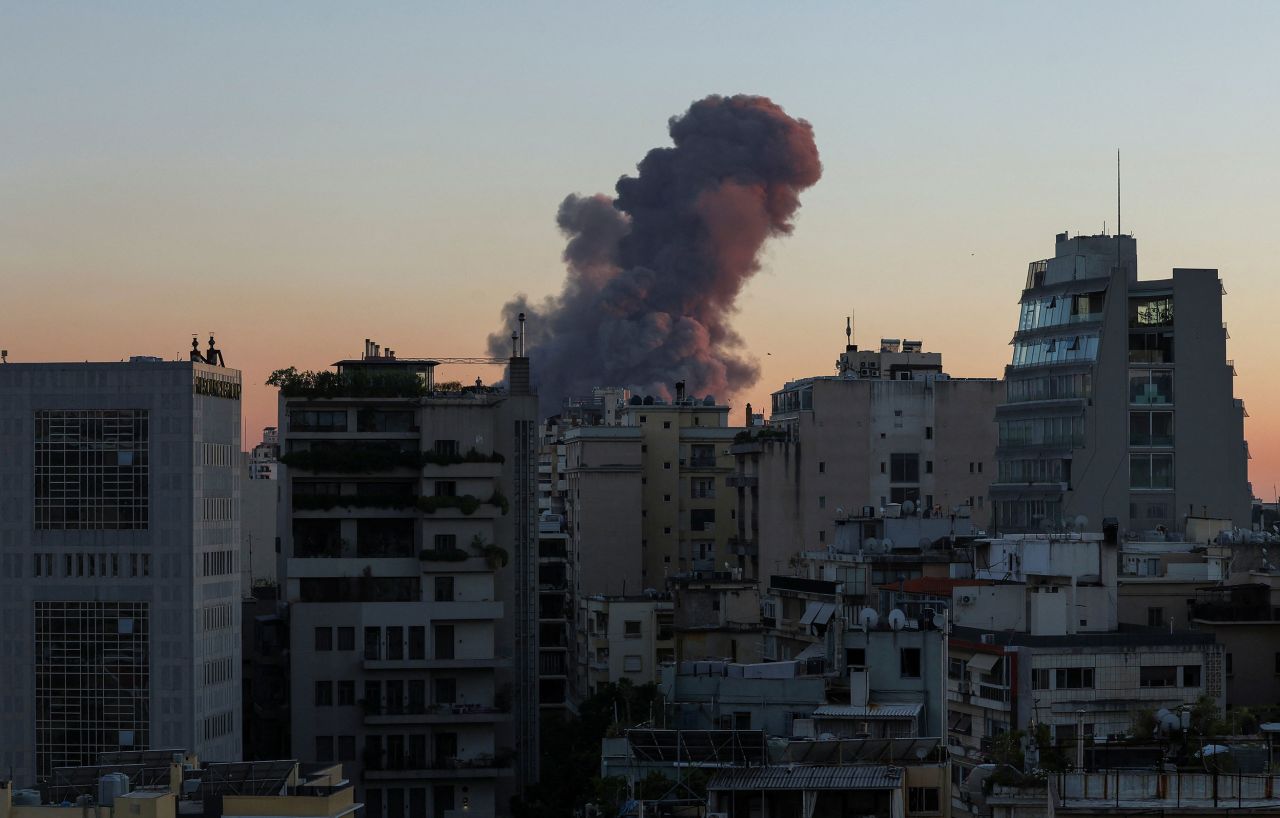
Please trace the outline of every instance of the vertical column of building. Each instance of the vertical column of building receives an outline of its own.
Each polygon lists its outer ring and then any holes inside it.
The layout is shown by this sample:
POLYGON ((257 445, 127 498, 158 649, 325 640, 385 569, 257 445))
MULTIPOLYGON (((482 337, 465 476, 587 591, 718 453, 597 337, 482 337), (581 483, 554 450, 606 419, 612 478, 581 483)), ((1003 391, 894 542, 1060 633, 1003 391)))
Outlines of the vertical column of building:
POLYGON ((512 495, 512 510, 514 651, 515 741, 518 766, 518 789, 537 782, 539 775, 539 700, 537 482, 537 441, 536 404, 529 387, 529 359, 522 357, 512 357, 509 372, 513 408, 512 495))

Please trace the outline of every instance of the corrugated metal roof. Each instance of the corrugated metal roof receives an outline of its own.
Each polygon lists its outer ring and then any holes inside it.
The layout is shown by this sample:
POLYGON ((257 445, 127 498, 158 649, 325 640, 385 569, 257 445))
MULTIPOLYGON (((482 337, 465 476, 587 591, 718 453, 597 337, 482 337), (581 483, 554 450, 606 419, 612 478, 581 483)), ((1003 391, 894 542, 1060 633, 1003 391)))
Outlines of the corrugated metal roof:
POLYGON ((918 716, 922 708, 920 703, 912 704, 871 704, 866 706, 850 705, 824 705, 816 709, 812 715, 816 718, 861 718, 865 719, 888 718, 914 718, 918 716))
POLYGON ((726 769, 719 771, 708 784, 708 790, 844 790, 897 789, 902 782, 902 768, 868 764, 862 765, 801 766, 773 766, 726 769))

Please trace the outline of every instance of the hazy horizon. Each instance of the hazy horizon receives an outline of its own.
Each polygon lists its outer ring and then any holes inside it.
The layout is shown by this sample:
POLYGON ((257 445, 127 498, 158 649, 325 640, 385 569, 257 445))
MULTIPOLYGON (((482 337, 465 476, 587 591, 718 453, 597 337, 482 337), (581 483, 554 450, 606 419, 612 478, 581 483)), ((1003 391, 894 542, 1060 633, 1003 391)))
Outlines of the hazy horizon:
MULTIPOLYGON (((1140 278, 1167 277, 1174 266, 1219 269, 1238 396, 1246 400, 1254 493, 1271 500, 1280 477, 1280 426, 1269 411, 1280 391, 1266 369, 1276 349, 1270 303, 1277 238, 1280 122, 1273 86, 1280 59, 1271 42, 1280 8, 1270 4, 1098 3, 1060 7, 1021 3, 828 5, 719 4, 606 7, 581 2, 505 8, 396 3, 358 9, 335 3, 98 6, 16 3, 0 14, 0 97, 8 114, 0 128, 0 344, 13 362, 186 355, 191 335, 215 331, 229 365, 245 372, 246 449, 277 419, 273 391, 261 384, 276 367, 317 369, 359 353, 367 336, 405 356, 482 356, 503 304, 522 291, 535 300, 559 291, 565 273, 555 209, 567 194, 607 193, 652 148, 668 144, 667 120, 707 94, 762 94, 813 125, 823 178, 802 196, 793 234, 766 244, 763 269, 745 286, 733 325, 763 374, 731 403, 736 424, 747 401, 767 413, 768 395, 790 379, 831 373, 852 311, 863 348, 887 337, 922 339, 954 377, 1001 377, 1028 261, 1052 255, 1054 234, 1115 231, 1115 150, 1124 152, 1124 230, 1137 236, 1140 278)), ((445 377, 493 380, 501 370, 454 366, 445 377)))

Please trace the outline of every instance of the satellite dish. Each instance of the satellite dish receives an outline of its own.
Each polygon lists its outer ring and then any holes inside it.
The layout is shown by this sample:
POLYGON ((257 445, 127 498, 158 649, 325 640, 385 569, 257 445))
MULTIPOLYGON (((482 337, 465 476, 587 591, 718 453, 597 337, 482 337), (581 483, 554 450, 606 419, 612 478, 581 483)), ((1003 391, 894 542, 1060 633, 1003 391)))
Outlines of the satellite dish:
POLYGON ((946 623, 946 616, 941 612, 933 614, 932 623, 937 630, 943 630, 946 623))
POLYGON ((887 537, 882 540, 882 545, 885 550, 891 550, 894 544, 892 539, 887 537))
POLYGON ((858 618, 859 624, 866 630, 874 629, 878 623, 878 614, 873 608, 863 608, 860 612, 858 618))
POLYGON ((1076 516, 1074 519, 1075 528, 1079 531, 1085 531, 1089 524, 1089 518, 1082 514, 1076 516))
POLYGON ((864 540, 864 546, 869 549, 874 549, 878 547, 880 543, 875 537, 869 537, 864 540))
POLYGON ((1179 715, 1168 713, 1159 719, 1158 723, 1160 731, 1165 734, 1171 733, 1181 729, 1181 723, 1179 715))
POLYGON ((1157 720, 1163 720, 1165 716, 1170 715, 1172 711, 1167 708, 1159 708, 1154 715, 1157 720))
POLYGON ((900 609, 893 609, 888 616, 888 622, 891 629, 895 631, 902 630, 906 623, 907 619, 905 614, 900 609))
POLYGON ((907 500, 902 503, 901 511, 905 515, 910 515, 914 513, 916 507, 914 501, 907 500))

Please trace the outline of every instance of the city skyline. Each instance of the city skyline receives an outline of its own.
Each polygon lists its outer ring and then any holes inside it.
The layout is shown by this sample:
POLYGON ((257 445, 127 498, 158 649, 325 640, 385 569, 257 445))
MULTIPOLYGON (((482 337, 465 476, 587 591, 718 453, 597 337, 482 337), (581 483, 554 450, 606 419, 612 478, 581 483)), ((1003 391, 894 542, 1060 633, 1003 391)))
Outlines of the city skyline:
MULTIPOLYGON (((1266 410, 1280 389, 1267 380, 1269 261, 1274 255, 1275 114, 1264 104, 1275 58, 1262 46, 1277 12, 1263 5, 1235 5, 1230 19, 1190 5, 1086 6, 1070 19, 1009 3, 966 7, 768 10, 739 19, 711 6, 675 19, 673 10, 617 21, 582 6, 510 11, 494 21, 475 11, 391 7, 358 18, 332 6, 281 5, 240 16, 139 7, 117 12, 27 7, 6 15, 4 96, 13 112, 0 201, 0 270, 8 283, 0 339, 13 361, 115 360, 137 354, 184 355, 189 334, 216 331, 229 365, 244 370, 248 445, 275 419, 273 390, 260 384, 278 366, 318 369, 355 354, 370 335, 404 355, 481 355, 502 304, 521 290, 536 299, 558 290, 564 275, 554 209, 566 194, 608 192, 648 148, 667 143, 665 121, 708 93, 761 93, 812 124, 825 172, 796 215, 796 233, 768 245, 762 272, 746 287, 734 325, 763 369, 759 382, 732 402, 735 423, 748 402, 767 412, 767 395, 791 378, 828 373, 844 342, 844 316, 856 311, 857 343, 867 347, 883 336, 921 338, 959 376, 999 377, 1008 361, 1017 298, 1028 259, 1048 257, 1054 233, 1115 231, 1114 150, 1124 154, 1124 226, 1137 236, 1141 278, 1165 277, 1173 267, 1217 267, 1223 279, 1237 394, 1253 412, 1246 426, 1255 494, 1269 500, 1280 477, 1280 429, 1266 410), (1026 71, 1013 72, 985 55, 1023 40, 1026 71), (1087 49, 1053 48, 1055 27, 1089 34, 1087 49), (661 38, 659 58, 617 67, 617 53, 634 54, 661 38), (1191 31, 1199 40, 1192 56, 1178 39, 1191 31), (49 321, 50 293, 60 293, 57 321, 49 321)), ((498 372, 460 367, 444 374, 466 381, 498 372)))

